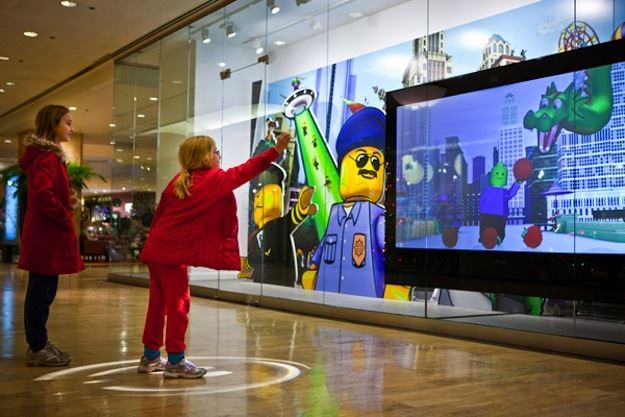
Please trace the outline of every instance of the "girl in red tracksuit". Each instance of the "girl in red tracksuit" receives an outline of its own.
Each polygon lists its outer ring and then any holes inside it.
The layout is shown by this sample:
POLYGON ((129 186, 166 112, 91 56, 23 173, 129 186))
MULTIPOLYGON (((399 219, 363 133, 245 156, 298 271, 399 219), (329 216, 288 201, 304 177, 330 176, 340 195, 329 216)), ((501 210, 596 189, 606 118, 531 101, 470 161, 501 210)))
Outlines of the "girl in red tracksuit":
POLYGON ((233 190, 260 174, 287 148, 291 137, 286 133, 278 136, 276 145, 257 155, 240 165, 225 171, 220 169, 219 156, 214 140, 207 136, 197 136, 188 138, 180 145, 178 155, 181 170, 169 183, 163 192, 155 212, 150 233, 139 258, 148 265, 150 276, 149 302, 143 337, 144 353, 137 371, 143 373, 164 370, 165 378, 200 378, 206 373, 205 369, 197 367, 184 357, 186 332, 190 302, 187 266, 198 266, 221 270, 240 270, 240 258, 237 238, 238 226, 236 203, 233 190), (165 348, 168 354, 167 361, 161 357, 159 349, 163 344, 163 333, 166 318, 165 348))

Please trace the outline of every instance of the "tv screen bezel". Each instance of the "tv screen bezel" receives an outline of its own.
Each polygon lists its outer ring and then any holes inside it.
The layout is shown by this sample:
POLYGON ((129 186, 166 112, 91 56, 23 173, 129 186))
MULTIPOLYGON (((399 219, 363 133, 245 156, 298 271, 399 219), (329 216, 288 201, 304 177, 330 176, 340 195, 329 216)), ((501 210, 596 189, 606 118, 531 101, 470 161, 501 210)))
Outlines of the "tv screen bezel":
POLYGON ((625 303, 625 254, 543 253, 536 252, 474 251, 468 250, 400 248, 396 246, 396 201, 397 159, 397 111, 399 107, 507 85, 625 61, 625 38, 487 70, 388 92, 386 96, 387 128, 386 139, 386 209, 385 283, 431 288, 444 288, 567 299, 621 303, 625 303))

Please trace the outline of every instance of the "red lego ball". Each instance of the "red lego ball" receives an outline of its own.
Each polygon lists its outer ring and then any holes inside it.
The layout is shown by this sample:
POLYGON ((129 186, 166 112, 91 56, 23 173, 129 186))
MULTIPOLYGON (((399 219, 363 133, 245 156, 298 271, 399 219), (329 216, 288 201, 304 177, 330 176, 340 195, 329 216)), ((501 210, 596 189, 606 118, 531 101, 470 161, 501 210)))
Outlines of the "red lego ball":
POLYGON ((492 227, 488 227, 483 230, 480 236, 480 241, 483 246, 487 249, 492 249, 496 246, 498 234, 496 229, 492 227))
POLYGON ((530 175, 533 167, 531 161, 527 158, 521 158, 515 162, 513 169, 514 174, 516 181, 525 181, 530 175))
POLYGON ((539 247, 543 239, 542 232, 539 226, 533 225, 526 229, 523 235, 523 241, 528 247, 533 249, 539 247))
POLYGON ((455 228, 447 228, 443 231, 442 235, 442 239, 443 243, 447 248, 451 248, 455 247, 458 241, 458 229, 454 227, 455 228))

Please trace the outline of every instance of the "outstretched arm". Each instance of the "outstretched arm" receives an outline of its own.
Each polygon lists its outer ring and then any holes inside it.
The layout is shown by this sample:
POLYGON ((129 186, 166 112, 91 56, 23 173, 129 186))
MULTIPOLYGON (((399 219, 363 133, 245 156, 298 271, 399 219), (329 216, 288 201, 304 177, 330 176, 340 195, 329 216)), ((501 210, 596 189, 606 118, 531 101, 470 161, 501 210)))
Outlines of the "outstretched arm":
POLYGON ((283 133, 278 136, 276 145, 257 155, 251 158, 241 165, 216 173, 215 180, 219 182, 222 188, 222 191, 229 192, 239 187, 258 175, 263 171, 268 168, 272 161, 279 157, 287 147, 290 141, 290 135, 287 133, 283 133))

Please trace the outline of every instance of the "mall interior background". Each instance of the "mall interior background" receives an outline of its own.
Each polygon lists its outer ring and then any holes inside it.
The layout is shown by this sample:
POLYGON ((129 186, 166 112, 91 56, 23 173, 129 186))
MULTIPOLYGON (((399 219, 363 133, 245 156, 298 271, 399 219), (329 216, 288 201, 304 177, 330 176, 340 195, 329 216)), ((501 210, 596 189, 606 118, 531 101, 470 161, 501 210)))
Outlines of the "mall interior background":
MULTIPOLYGON (((89 260, 110 265, 116 272, 144 281, 148 272, 136 261, 149 230, 152 212, 162 189, 177 170, 176 147, 189 135, 207 134, 216 139, 223 156, 222 166, 235 166, 269 143, 265 140, 280 131, 298 132, 295 121, 284 115, 285 105, 296 91, 315 91, 309 108, 312 126, 321 142, 328 145, 324 161, 303 160, 296 142, 276 168, 277 175, 258 178, 237 190, 239 237, 243 257, 241 274, 192 268, 191 283, 220 291, 247 295, 255 299, 266 296, 342 308, 462 322, 614 343, 625 343, 625 306, 518 295, 493 294, 432 288, 388 286, 374 294, 325 291, 318 284, 325 278, 306 273, 325 226, 320 215, 305 215, 295 221, 292 216, 305 185, 315 186, 311 199, 321 211, 345 197, 322 181, 308 181, 315 164, 338 177, 336 142, 342 127, 355 112, 366 107, 384 110, 385 92, 557 53, 566 49, 609 41, 625 22, 625 3, 615 0, 584 0, 430 1, 316 0, 279 1, 237 0, 123 58, 102 65, 45 97, 46 102, 69 97, 84 108, 101 106, 111 109, 109 125, 96 135, 82 137, 82 160, 106 178, 106 183, 94 178, 84 192, 80 216, 82 249, 89 260), (257 216, 270 218, 274 228, 257 227, 254 202, 263 187, 272 184, 279 187, 273 203, 280 215, 257 209, 257 216), (258 254, 262 239, 275 241, 271 249, 282 252, 289 279, 277 281, 269 249, 258 254)), ((16 132, 2 133, 6 146, 0 155, 3 168, 17 162, 19 132, 23 132, 36 109, 37 103, 1 122, 16 132)), ((510 204, 514 221, 523 222, 523 193, 510 204)), ((17 221, 6 216, 17 211, 5 207, 5 255, 18 243, 7 238, 7 224, 17 221)), ((472 191, 472 173, 460 170, 467 194, 472 191)), ((80 126, 89 117, 78 111, 74 117, 80 126)), ((383 193, 372 202, 384 208, 383 193)), ((520 123, 511 112, 508 123, 520 123)))

